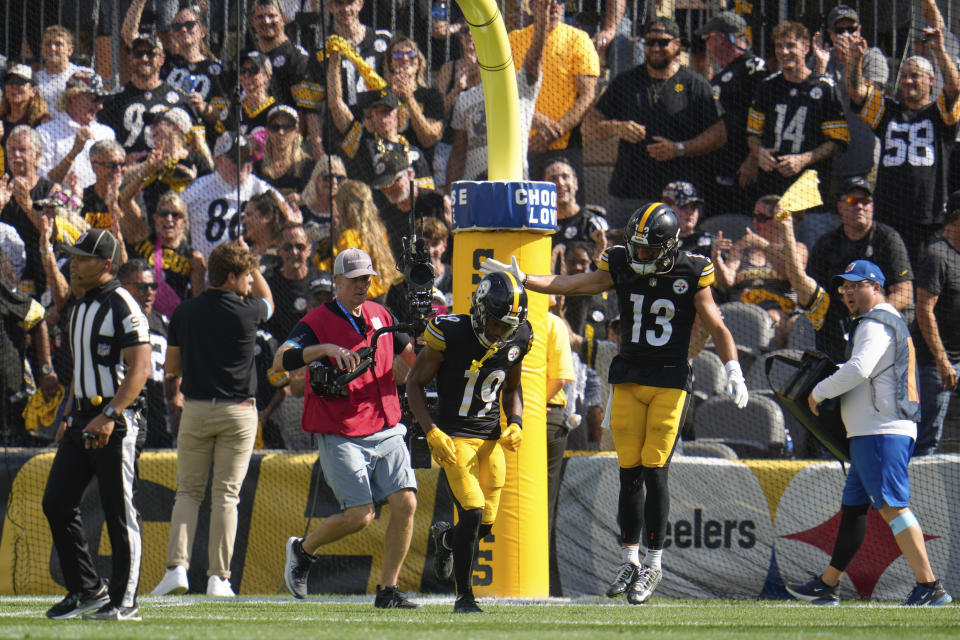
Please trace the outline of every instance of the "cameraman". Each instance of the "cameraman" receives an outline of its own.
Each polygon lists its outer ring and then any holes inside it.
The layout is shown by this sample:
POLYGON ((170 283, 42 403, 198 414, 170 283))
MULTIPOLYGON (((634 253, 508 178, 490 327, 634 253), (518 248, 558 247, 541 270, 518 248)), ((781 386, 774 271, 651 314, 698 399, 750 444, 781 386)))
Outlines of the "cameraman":
MULTIPOLYGON (((405 334, 387 333, 378 338, 373 367, 347 384, 347 397, 319 397, 310 384, 306 388, 302 426, 305 431, 319 434, 319 457, 324 477, 345 510, 325 519, 304 538, 290 537, 286 544, 285 583, 296 598, 306 598, 308 574, 319 548, 367 527, 375 518, 375 504, 388 502, 391 516, 386 532, 382 571, 382 588, 379 584, 374 605, 378 608, 420 608, 398 589, 399 573, 411 541, 416 503, 416 480, 404 439, 405 428, 399 424, 401 409, 393 374, 394 357, 400 357, 409 367, 414 361, 413 344, 405 334)), ((274 367, 292 371, 315 361, 328 360, 339 368, 350 372, 361 363, 356 350, 370 346, 375 330, 395 324, 392 314, 380 304, 366 300, 372 276, 377 276, 368 253, 354 247, 338 254, 333 268, 337 293, 335 299, 310 311, 296 326, 275 357, 274 367)))

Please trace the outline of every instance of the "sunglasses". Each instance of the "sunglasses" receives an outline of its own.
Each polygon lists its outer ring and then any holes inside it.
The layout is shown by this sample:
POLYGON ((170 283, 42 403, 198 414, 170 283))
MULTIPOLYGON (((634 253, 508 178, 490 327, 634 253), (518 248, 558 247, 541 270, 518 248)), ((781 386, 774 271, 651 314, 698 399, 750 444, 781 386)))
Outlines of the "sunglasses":
POLYGON ((336 182, 343 181, 347 179, 346 175, 340 174, 322 174, 322 178, 326 179, 332 182, 336 182))
POLYGON ((644 46, 649 47, 656 47, 665 48, 669 46, 674 40, 674 38, 644 38, 644 46))
POLYGON ((271 124, 267 126, 268 131, 276 133, 279 132, 285 132, 290 131, 296 129, 296 125, 292 124, 271 124))
POLYGON ((179 218, 184 217, 179 212, 170 210, 159 210, 154 213, 154 218, 166 218, 170 217, 175 218, 179 218))
POLYGON ((138 292, 156 291, 160 285, 154 281, 149 283, 126 283, 125 286, 131 286, 135 288, 138 292))
POLYGON ((152 50, 142 50, 136 50, 132 52, 132 57, 135 59, 146 59, 151 60, 157 57, 158 53, 152 50))
POLYGON ((94 164, 104 167, 108 168, 113 171, 116 171, 124 168, 125 164, 123 161, 115 162, 93 161, 94 164))
POLYGON ((240 68, 239 75, 254 75, 259 72, 259 68, 252 66, 246 66, 240 68))
POLYGON ((867 196, 857 197, 851 196, 841 198, 841 202, 845 203, 852 206, 861 205, 868 205, 873 203, 872 197, 867 196))
POLYGON ((837 34, 854 34, 859 29, 859 25, 855 25, 853 26, 842 27, 836 28, 836 27, 832 30, 837 34))
POLYGON ((838 291, 842 294, 849 292, 852 292, 860 288, 868 287, 872 286, 872 281, 868 280, 859 281, 847 284, 843 284, 838 287, 838 291))
POLYGON ((31 84, 29 80, 16 76, 12 76, 6 80, 5 84, 9 85, 20 86, 31 84))
POLYGON ((198 21, 184 21, 186 22, 174 23, 171 24, 171 30, 176 31, 184 30, 185 31, 191 31, 198 26, 198 21))
POLYGON ((401 60, 405 59, 410 60, 416 59, 418 55, 416 51, 410 50, 396 50, 391 53, 393 60, 401 60))
POLYGON ((774 219, 772 216, 766 215, 762 215, 754 214, 753 219, 758 222, 766 222, 770 221, 774 219))
POLYGON ((295 249, 300 252, 307 251, 308 245, 301 243, 286 243, 281 246, 281 249, 287 252, 291 252, 295 249))

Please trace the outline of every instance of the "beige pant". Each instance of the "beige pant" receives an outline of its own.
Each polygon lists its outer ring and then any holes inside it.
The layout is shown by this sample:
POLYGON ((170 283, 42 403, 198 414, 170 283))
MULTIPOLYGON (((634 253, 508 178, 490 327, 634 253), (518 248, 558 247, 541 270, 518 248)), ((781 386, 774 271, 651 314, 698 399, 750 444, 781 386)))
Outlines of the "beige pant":
POLYGON ((194 400, 186 399, 178 434, 178 450, 177 491, 172 515, 166 562, 166 567, 181 566, 188 567, 197 523, 199 507, 204 497, 208 476, 212 467, 211 507, 207 574, 228 578, 236 535, 239 492, 247 471, 256 436, 258 416, 254 401, 194 400))

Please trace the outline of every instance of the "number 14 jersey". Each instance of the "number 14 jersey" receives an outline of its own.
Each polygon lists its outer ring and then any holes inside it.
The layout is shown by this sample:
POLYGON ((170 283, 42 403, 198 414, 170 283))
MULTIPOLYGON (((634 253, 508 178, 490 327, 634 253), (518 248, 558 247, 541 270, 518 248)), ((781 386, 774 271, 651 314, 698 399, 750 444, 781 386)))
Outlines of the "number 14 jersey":
POLYGON ((423 336, 428 346, 443 353, 443 361, 436 375, 439 404, 438 426, 449 436, 486 439, 498 439, 500 435, 500 400, 502 386, 511 368, 521 362, 533 343, 533 332, 529 322, 524 322, 510 339, 500 343, 493 354, 481 344, 474 333, 469 314, 439 316, 431 320, 423 336))
POLYGON ((687 389, 689 374, 688 356, 691 334, 696 312, 694 297, 697 291, 714 283, 714 266, 708 258, 681 250, 677 254, 674 266, 669 272, 649 275, 638 275, 630 266, 627 251, 622 245, 605 249, 598 268, 610 272, 618 296, 620 315, 620 351, 611 364, 609 372, 609 383, 614 384, 628 382, 657 387, 687 389))

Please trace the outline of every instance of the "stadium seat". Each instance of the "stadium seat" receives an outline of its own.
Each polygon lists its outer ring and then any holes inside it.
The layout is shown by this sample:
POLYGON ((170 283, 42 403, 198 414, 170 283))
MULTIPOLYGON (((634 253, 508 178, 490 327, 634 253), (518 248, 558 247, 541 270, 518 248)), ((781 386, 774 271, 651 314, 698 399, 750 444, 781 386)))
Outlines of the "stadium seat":
POLYGON ((816 346, 816 333, 806 314, 802 314, 795 320, 787 341, 787 348, 803 350, 813 350, 816 346))
POLYGON ((734 242, 742 237, 745 233, 745 229, 752 224, 752 217, 742 214, 726 213, 719 215, 710 217, 698 224, 699 230, 711 233, 715 238, 718 232, 722 232, 725 239, 728 239, 734 242))
POLYGON ((738 459, 737 453, 730 447, 722 443, 714 441, 708 441, 695 440, 691 441, 681 441, 681 448, 678 452, 680 455, 694 457, 708 457, 728 459, 738 459))
POLYGON ((698 442, 718 442, 729 446, 742 458, 775 458, 784 456, 786 441, 786 432, 784 416, 778 404, 767 395, 760 393, 751 393, 749 402, 744 409, 738 409, 734 401, 726 397, 714 397, 701 404, 695 417, 694 430, 698 442))
POLYGON ((693 395, 699 400, 704 400, 722 393, 726 377, 721 359, 712 351, 703 350, 692 362, 693 374, 693 395))
MULTIPOLYGON (((776 355, 781 355, 798 361, 802 356, 803 351, 796 349, 780 349, 766 353, 763 357, 756 360, 745 373, 745 378, 748 389, 753 390, 772 391, 771 385, 766 374, 766 361, 776 355)), ((775 388, 782 388, 796 369, 774 360, 770 372, 770 378, 775 388)))
POLYGON ((745 371, 757 360, 762 352, 767 350, 775 335, 773 320, 765 311, 758 306, 743 302, 735 301, 722 304, 720 308, 725 324, 732 334, 740 355, 743 367, 745 371))

